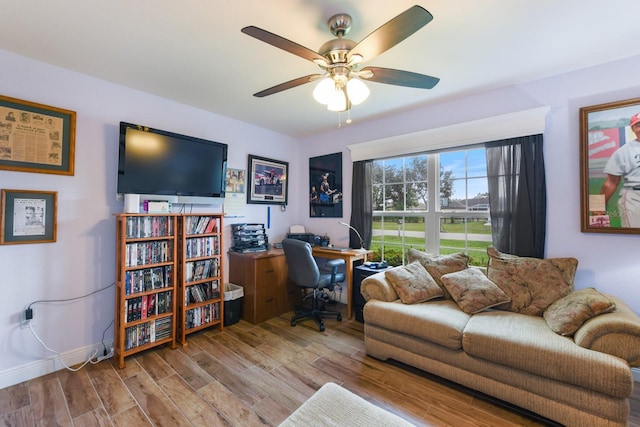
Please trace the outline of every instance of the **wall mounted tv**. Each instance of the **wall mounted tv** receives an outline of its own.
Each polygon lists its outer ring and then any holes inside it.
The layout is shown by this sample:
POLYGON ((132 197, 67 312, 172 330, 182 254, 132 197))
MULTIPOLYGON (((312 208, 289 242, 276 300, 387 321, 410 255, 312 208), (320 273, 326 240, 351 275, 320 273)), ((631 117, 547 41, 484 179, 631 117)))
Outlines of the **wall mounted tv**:
POLYGON ((222 143, 150 128, 121 121, 120 128, 117 194, 138 194, 142 200, 159 200, 177 203, 218 204, 225 195, 225 180, 228 145, 222 143))

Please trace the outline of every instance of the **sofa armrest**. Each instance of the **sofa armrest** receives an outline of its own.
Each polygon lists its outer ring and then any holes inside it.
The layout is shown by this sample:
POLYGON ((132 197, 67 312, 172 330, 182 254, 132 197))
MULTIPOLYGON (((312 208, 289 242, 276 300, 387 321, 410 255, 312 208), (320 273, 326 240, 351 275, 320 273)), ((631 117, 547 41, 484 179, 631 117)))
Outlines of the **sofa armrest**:
POLYGON ((385 271, 379 272, 367 277, 362 281, 360 289, 361 293, 366 301, 373 299, 390 302, 398 300, 399 298, 392 285, 386 278, 385 271))
POLYGON ((640 317, 627 305, 615 296, 607 295, 616 302, 616 311, 594 317, 583 324, 574 335, 575 343, 582 347, 616 356, 626 360, 631 367, 640 367, 640 317))

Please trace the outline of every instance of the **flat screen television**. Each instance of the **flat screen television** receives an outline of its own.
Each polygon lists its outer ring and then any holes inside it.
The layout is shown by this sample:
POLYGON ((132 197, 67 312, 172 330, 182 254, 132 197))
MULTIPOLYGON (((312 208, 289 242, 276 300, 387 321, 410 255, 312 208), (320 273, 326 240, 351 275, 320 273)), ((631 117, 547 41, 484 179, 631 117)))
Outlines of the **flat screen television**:
POLYGON ((225 194, 225 180, 228 148, 226 144, 128 123, 120 122, 117 194, 138 194, 142 200, 160 200, 178 203, 213 204, 220 203, 225 194))

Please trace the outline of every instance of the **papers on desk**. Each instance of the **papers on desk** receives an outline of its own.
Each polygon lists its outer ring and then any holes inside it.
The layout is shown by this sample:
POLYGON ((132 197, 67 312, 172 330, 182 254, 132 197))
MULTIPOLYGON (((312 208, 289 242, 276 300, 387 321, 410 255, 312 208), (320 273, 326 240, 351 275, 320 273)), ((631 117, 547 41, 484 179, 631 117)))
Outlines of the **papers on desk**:
POLYGON ((350 248, 346 247, 328 246, 321 246, 320 249, 324 249, 334 251, 341 252, 345 252, 351 250, 350 248))

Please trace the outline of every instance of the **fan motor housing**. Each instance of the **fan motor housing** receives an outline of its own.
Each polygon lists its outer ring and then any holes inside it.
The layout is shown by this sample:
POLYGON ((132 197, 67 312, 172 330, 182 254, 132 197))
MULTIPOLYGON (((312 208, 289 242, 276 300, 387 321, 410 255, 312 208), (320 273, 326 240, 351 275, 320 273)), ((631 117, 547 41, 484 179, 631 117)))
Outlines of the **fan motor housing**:
POLYGON ((328 60, 330 64, 341 63, 347 63, 347 53, 357 44, 350 39, 338 38, 329 41, 323 44, 318 51, 319 54, 324 57, 328 60))

